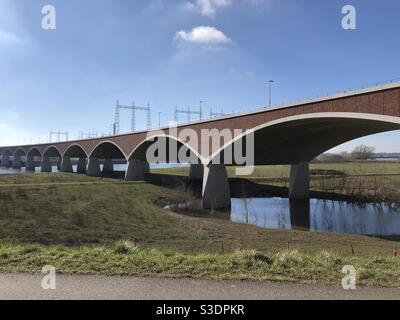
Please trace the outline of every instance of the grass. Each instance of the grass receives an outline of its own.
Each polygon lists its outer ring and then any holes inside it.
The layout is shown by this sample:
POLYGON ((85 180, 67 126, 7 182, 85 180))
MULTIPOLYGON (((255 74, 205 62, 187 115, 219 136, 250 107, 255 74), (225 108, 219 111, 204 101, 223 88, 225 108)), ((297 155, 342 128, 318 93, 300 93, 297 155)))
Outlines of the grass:
MULTIPOLYGON (((306 253, 328 250, 343 255, 352 255, 351 245, 357 255, 383 253, 390 255, 397 243, 382 239, 345 234, 311 233, 298 231, 268 230, 249 225, 231 223, 227 214, 213 214, 197 209, 197 214, 185 211, 178 214, 162 208, 173 201, 181 201, 177 195, 184 192, 178 192, 179 188, 162 187, 149 183, 140 182, 134 183, 124 183, 117 180, 101 178, 87 178, 83 176, 66 174, 27 174, 16 177, 19 183, 11 187, 9 183, 10 176, 0 176, 0 240, 7 243, 28 244, 34 243, 47 245, 78 246, 88 245, 92 246, 101 244, 110 245, 122 239, 135 242, 146 248, 171 249, 187 253, 221 253, 223 242, 224 252, 232 252, 237 249, 256 249, 262 252, 273 252, 290 247, 306 253), (59 180, 60 184, 54 184, 54 179, 59 180)), ((199 199, 191 197, 192 201, 198 203, 199 199)))
POLYGON ((205 254, 192 255, 169 251, 143 249, 131 243, 124 241, 110 247, 101 246, 97 247, 84 247, 78 248, 31 246, 0 245, 0 270, 8 272, 26 272, 39 273, 44 265, 52 265, 60 274, 96 274, 120 276, 143 276, 176 278, 181 277, 222 280, 285 281, 334 285, 340 285, 343 277, 342 268, 346 265, 353 265, 357 271, 357 284, 363 286, 381 286, 400 287, 400 259, 389 257, 344 257, 323 251, 313 255, 308 255, 295 250, 285 250, 275 253, 265 254, 252 250, 238 250, 228 254, 205 254))
MULTIPOLYGON (((179 181, 176 185, 139 182, 126 183, 115 179, 93 178, 71 174, 28 174, 20 175, 0 175, 0 272, 39 272, 45 264, 53 265, 61 273, 179 277, 219 279, 274 280, 296 281, 311 283, 339 284, 342 278, 341 269, 345 264, 353 264, 359 271, 362 285, 399 286, 400 259, 393 256, 399 243, 393 240, 347 234, 312 233, 299 231, 269 230, 249 225, 230 223, 228 214, 219 214, 202 211, 198 205, 199 199, 194 198, 179 181), (181 200, 183 194, 194 202, 196 210, 175 213, 162 208, 166 205, 181 200)), ((258 168, 251 179, 272 179, 282 179, 288 167, 280 166, 274 170, 269 167, 258 168)), ((313 166, 312 170, 334 170, 344 172, 348 176, 359 174, 354 164, 344 164, 345 168, 318 164, 313 166)), ((396 167, 392 164, 379 164, 379 170, 369 165, 361 172, 377 175, 380 169, 389 174, 396 174, 396 167)), ((183 174, 185 169, 157 171, 159 173, 183 174)), ((231 176, 233 168, 229 168, 231 176)))

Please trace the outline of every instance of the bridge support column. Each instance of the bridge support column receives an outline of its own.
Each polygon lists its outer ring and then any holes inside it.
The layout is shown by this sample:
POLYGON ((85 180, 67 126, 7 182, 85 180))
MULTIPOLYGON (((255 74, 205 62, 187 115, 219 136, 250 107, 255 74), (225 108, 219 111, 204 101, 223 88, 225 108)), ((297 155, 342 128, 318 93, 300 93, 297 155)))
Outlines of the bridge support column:
POLYGON ((86 174, 87 170, 87 162, 86 158, 79 158, 77 168, 77 173, 82 174, 86 174))
POLYGON ((9 155, 2 155, 1 164, 2 167, 6 167, 6 168, 10 167, 10 159, 9 155))
POLYGON ((98 158, 89 158, 89 160, 86 174, 89 176, 96 177, 100 177, 101 175, 101 171, 99 162, 98 158))
POLYGON ((203 207, 204 209, 219 210, 229 210, 231 206, 231 202, 230 189, 228 177, 225 165, 215 165, 211 164, 204 167, 203 190, 202 189, 203 207))
POLYGON ((128 161, 127 168, 125 176, 125 180, 128 181, 141 181, 145 180, 145 174, 149 173, 150 171, 149 164, 146 162, 136 159, 132 159, 128 161))
POLYGON ((70 157, 63 157, 61 161, 61 166, 60 171, 66 173, 73 173, 73 168, 72 164, 71 159, 70 157))
POLYGON ((150 165, 146 160, 144 163, 143 161, 144 169, 144 174, 147 175, 145 174, 150 174, 150 165))
POLYGON ((203 180, 204 172, 204 168, 203 164, 191 164, 190 167, 189 176, 189 180, 192 181, 199 181, 203 180))
POLYGON ((298 164, 291 166, 290 175, 289 197, 291 200, 295 200, 310 199, 310 189, 309 166, 309 162, 302 162, 298 164))
POLYGON ((14 155, 13 164, 13 168, 16 169, 21 169, 21 156, 17 155, 14 155))
POLYGON ((52 172, 52 165, 49 157, 45 156, 42 157, 41 166, 41 172, 44 173, 48 173, 52 172))
POLYGON ((27 156, 26 161, 26 171, 30 171, 35 172, 35 161, 34 157, 30 156, 27 156))
POLYGON ((103 166, 103 168, 102 173, 104 174, 108 174, 113 172, 114 170, 113 159, 105 159, 103 166))

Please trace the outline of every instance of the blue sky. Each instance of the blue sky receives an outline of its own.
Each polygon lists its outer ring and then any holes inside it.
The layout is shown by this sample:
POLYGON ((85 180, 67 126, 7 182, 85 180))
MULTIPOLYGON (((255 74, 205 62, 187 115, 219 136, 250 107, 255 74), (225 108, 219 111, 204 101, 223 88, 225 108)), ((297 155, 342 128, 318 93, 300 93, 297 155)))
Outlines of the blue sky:
MULTIPOLYGON (((266 82, 274 78, 273 102, 278 103, 305 98, 400 77, 398 29, 400 31, 400 2, 396 0, 371 1, 353 0, 341 1, 287 0, 46 0, 0 0, 0 145, 46 140, 50 130, 69 130, 71 138, 77 138, 80 131, 86 132, 92 130, 108 133, 113 120, 115 100, 119 99, 124 104, 131 104, 133 100, 139 105, 152 104, 154 126, 158 124, 158 112, 162 112, 162 124, 174 118, 174 106, 196 108, 203 99, 206 115, 212 106, 217 112, 222 108, 227 113, 247 110, 266 105, 268 100, 266 82), (351 3, 357 10, 357 30, 345 30, 341 28, 342 6, 351 3), (42 7, 49 4, 55 6, 57 15, 57 30, 42 30, 42 7)), ((361 143, 373 145, 381 152, 400 151, 398 131, 366 138, 338 147, 335 151, 349 150, 361 143)), ((122 131, 130 131, 130 114, 122 113, 122 131)), ((138 116, 138 129, 144 129, 145 114, 138 116)))

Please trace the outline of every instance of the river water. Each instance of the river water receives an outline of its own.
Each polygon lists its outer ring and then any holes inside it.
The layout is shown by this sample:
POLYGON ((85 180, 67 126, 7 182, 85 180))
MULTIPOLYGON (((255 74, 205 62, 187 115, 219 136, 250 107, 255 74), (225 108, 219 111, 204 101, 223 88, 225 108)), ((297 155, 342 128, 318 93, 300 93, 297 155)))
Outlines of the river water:
MULTIPOLYGON (((186 164, 152 164, 149 166, 153 169, 178 168, 181 167, 188 167, 188 165, 186 164)), ((0 174, 10 174, 21 173, 25 173, 25 167, 19 170, 10 168, 6 168, 0 167, 0 174)), ((114 164, 114 170, 117 171, 126 171, 127 164, 114 164)), ((57 166, 53 166, 52 168, 52 172, 58 172, 57 166)), ((40 173, 41 168, 39 167, 35 167, 36 173, 40 173)), ((77 168, 76 165, 72 166, 75 172, 77 168)), ((101 165, 100 164, 101 170, 103 165, 101 165)))
POLYGON ((310 231, 343 233, 362 234, 378 236, 400 235, 400 210, 393 205, 387 204, 361 204, 338 201, 312 199, 303 201, 290 201, 284 198, 258 198, 240 199, 234 198, 232 202, 231 220, 235 222, 251 224, 266 228, 294 230, 306 230, 310 231))

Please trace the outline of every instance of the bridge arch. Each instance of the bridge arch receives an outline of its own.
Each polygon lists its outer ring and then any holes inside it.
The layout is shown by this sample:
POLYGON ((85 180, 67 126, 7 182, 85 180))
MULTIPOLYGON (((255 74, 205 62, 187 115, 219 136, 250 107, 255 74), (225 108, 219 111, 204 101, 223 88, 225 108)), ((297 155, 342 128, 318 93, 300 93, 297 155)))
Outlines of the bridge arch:
POLYGON ((24 149, 20 148, 19 148, 14 152, 14 156, 25 156, 27 155, 24 149))
POLYGON ((108 159, 126 159, 126 155, 125 154, 118 144, 108 140, 101 142, 95 146, 95 147, 89 155, 89 158, 108 159))
POLYGON ((47 147, 43 152, 43 157, 47 157, 56 158, 54 157, 60 158, 62 157, 62 153, 60 151, 57 147, 52 145, 52 146, 47 147))
POLYGON ((27 157, 42 157, 42 154, 40 150, 36 147, 33 147, 29 149, 27 153, 27 157))
POLYGON ((72 145, 68 147, 65 151, 63 155, 63 157, 78 158, 88 158, 88 155, 85 150, 81 145, 77 144, 72 144, 72 145))
POLYGON ((182 147, 186 148, 182 151, 187 153, 186 154, 189 159, 189 152, 196 158, 196 162, 200 164, 204 163, 204 159, 197 150, 196 150, 191 146, 178 138, 171 135, 169 135, 164 132, 159 132, 147 138, 135 147, 135 149, 128 155, 127 160, 137 159, 143 161, 148 161, 146 154, 149 147, 156 143, 165 144, 167 152, 166 159, 165 163, 169 163, 170 161, 168 153, 168 147, 171 142, 177 143, 177 147, 179 151, 182 147))
POLYGON ((400 117, 361 113, 333 112, 327 112, 325 113, 312 113, 287 117, 267 122, 239 135, 232 140, 224 145, 207 158, 207 165, 211 163, 228 148, 234 148, 234 144, 239 142, 249 136, 249 134, 254 134, 255 165, 280 164, 293 164, 301 162, 309 162, 321 154, 335 147, 352 140, 374 134, 396 130, 400 130, 400 117))
POLYGON ((2 153, 2 155, 9 156, 13 156, 14 153, 13 153, 11 149, 5 149, 2 153))

